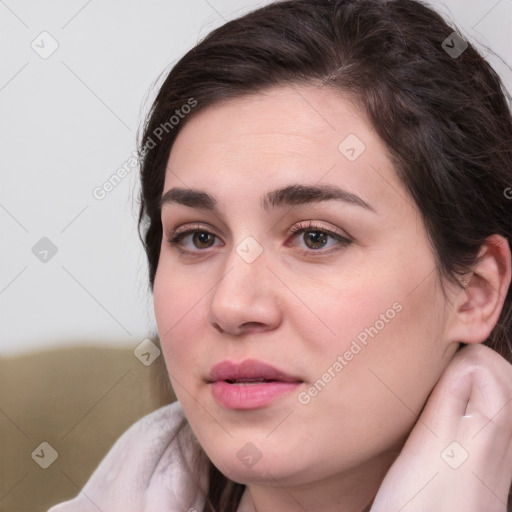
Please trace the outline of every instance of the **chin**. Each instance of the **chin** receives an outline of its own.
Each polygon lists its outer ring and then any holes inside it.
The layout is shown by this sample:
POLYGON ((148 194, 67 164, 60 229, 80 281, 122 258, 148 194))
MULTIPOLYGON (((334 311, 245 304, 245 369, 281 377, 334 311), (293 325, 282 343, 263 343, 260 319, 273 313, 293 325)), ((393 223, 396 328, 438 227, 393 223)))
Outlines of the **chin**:
POLYGON ((307 474, 304 469, 296 466, 292 469, 291 467, 284 467, 280 464, 276 466, 275 461, 280 458, 276 456, 274 462, 270 461, 264 461, 263 457, 251 467, 246 466, 242 463, 224 460, 220 463, 214 460, 211 460, 221 472, 232 481, 246 485, 257 485, 272 486, 276 485, 276 481, 281 485, 291 485, 303 483, 296 480, 299 476, 294 473, 307 474))

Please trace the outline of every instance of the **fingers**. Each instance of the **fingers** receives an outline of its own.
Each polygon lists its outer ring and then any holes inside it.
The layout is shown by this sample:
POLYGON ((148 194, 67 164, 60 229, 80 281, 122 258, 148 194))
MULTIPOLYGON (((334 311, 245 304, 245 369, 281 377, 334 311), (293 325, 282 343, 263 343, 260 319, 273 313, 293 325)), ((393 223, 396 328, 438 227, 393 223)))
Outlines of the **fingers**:
POLYGON ((431 393, 422 413, 420 417, 421 421, 428 426, 437 437, 448 438, 453 438, 456 434, 460 426, 461 418, 467 414, 467 406, 471 398, 473 387, 473 378, 469 369, 460 367, 455 371, 444 373, 431 393))
POLYGON ((493 510, 505 510, 508 493, 512 478, 512 365, 490 348, 482 345, 470 345, 462 349, 455 355, 432 392, 418 422, 426 424, 437 438, 437 442, 431 437, 427 438, 424 432, 415 428, 411 434, 411 441, 415 430, 419 431, 414 443, 422 441, 425 445, 423 453, 430 449, 439 453, 448 467, 439 466, 443 478, 449 479, 451 473, 457 474, 457 482, 451 485, 456 486, 467 480, 467 488, 461 485, 460 490, 470 496, 473 503, 478 501, 493 510))
MULTIPOLYGON (((445 390, 446 401, 452 405, 456 402, 460 403, 458 407, 453 409, 453 417, 450 423, 455 424, 457 415, 466 420, 459 423, 459 428, 464 430, 466 434, 470 434, 469 429, 477 429, 472 432, 472 436, 492 422, 496 434, 512 435, 512 366, 504 358, 488 347, 481 345, 470 345, 459 351, 439 381, 440 388, 445 390), (466 400, 465 412, 461 415, 460 404, 466 400), (458 399, 452 396, 458 394, 458 399)), ((449 414, 446 404, 441 404, 445 414, 449 414)))

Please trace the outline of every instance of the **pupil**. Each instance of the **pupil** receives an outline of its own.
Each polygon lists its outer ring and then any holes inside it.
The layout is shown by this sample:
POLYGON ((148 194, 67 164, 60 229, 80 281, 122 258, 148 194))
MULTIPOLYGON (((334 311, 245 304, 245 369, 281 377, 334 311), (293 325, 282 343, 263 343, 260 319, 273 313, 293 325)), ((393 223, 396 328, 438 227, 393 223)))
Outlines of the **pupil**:
POLYGON ((311 248, 321 248, 326 244, 327 240, 327 234, 317 231, 310 231, 305 233, 305 241, 307 246, 311 248))

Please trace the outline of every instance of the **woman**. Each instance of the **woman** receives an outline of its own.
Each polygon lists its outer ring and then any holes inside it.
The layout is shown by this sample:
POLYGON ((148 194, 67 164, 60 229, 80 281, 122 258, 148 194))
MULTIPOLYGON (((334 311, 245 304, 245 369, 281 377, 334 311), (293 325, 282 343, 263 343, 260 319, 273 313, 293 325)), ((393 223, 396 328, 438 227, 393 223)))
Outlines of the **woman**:
POLYGON ((512 182, 512 121, 500 80, 485 60, 431 9, 414 0, 293 0, 274 3, 216 29, 177 63, 161 87, 146 124, 140 147, 142 161, 140 226, 148 260, 159 335, 170 378, 179 401, 144 418, 121 437, 76 499, 51 511, 83 510, 326 511, 505 511, 512 477, 512 317, 510 237, 512 230, 512 203, 507 192, 512 182))

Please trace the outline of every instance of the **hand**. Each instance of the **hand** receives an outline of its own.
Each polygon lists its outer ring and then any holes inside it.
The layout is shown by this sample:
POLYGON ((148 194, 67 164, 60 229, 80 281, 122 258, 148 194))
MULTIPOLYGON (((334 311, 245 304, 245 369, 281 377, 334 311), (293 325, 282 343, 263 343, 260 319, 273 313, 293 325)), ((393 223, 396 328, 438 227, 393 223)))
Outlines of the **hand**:
POLYGON ((456 353, 430 395, 420 416, 398 457, 386 475, 370 509, 375 512, 506 512, 509 491, 512 481, 512 365, 489 347, 478 344, 465 346, 456 353))

